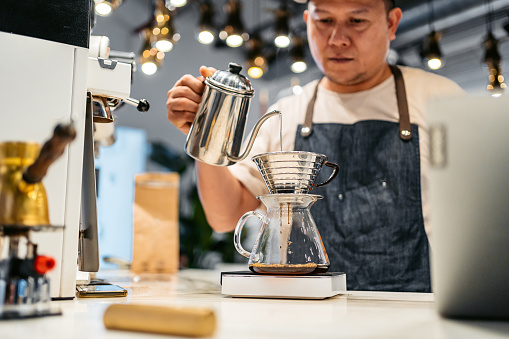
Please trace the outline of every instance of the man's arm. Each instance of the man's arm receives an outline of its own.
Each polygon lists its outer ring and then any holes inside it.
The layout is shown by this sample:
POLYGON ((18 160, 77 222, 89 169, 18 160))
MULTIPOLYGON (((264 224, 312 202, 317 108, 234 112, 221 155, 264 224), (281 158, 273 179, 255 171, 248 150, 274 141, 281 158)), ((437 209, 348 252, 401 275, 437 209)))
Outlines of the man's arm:
POLYGON ((255 209, 259 206, 259 202, 230 172, 226 167, 213 166, 197 161, 196 167, 199 195, 208 221, 210 225, 215 231, 222 232, 232 231, 235 227, 237 222, 244 213, 255 209))

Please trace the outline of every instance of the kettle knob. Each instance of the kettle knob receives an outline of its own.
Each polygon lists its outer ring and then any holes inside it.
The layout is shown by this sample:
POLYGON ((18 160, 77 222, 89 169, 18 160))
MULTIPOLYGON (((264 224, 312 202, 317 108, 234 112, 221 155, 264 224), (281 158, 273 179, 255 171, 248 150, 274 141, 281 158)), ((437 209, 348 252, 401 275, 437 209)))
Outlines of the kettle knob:
POLYGON ((242 66, 238 64, 234 63, 229 63, 228 67, 228 71, 234 74, 239 74, 242 69, 242 66))

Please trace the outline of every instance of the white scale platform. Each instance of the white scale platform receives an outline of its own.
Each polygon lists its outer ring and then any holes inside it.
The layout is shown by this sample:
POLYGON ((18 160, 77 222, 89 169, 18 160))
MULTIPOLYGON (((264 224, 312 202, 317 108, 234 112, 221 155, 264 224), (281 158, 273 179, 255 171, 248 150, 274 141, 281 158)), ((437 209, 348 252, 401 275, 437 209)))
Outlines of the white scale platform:
POLYGON ((274 275, 256 274, 249 271, 237 271, 235 272, 222 272, 221 276, 222 294, 228 295, 234 297, 269 298, 308 299, 325 299, 340 294, 346 294, 346 273, 334 272, 320 274, 306 275, 274 275))

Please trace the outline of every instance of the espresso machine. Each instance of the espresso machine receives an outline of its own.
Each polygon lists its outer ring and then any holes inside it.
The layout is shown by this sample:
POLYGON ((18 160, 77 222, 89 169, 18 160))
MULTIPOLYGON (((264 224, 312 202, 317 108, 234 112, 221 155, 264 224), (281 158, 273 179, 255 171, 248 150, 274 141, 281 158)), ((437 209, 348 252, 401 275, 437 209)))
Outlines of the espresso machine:
MULTIPOLYGON (((111 51, 109 47, 109 37, 91 35, 90 40, 87 74, 87 97, 84 138, 84 149, 81 203, 81 212, 78 253, 78 269, 82 272, 97 272, 99 268, 99 262, 96 197, 97 180, 95 173, 95 159, 98 155, 100 147, 112 145, 116 140, 114 124, 114 116, 112 112, 126 103, 136 107, 139 112, 147 112, 150 106, 146 99, 137 100, 130 97, 130 90, 134 71, 136 70, 135 57, 134 53, 115 51, 111 51)), ((86 283, 90 280, 87 275, 80 274, 80 283, 86 283)))
POLYGON ((110 54, 108 40, 91 38, 93 0, 76 0, 69 2, 51 0, 40 3, 4 0, 0 13, 0 75, 0 99, 2 103, 2 122, 0 126, 0 142, 31 142, 42 145, 49 137, 56 124, 72 124, 76 132, 76 138, 53 163, 42 180, 47 194, 49 224, 63 226, 59 232, 34 232, 29 239, 31 243, 37 244, 37 252, 54 258, 54 268, 44 275, 49 282, 49 294, 52 299, 71 299, 75 297, 79 261, 81 271, 98 271, 96 214, 92 212, 95 207, 94 144, 94 128, 100 131, 99 123, 94 123, 94 106, 98 115, 100 110, 108 122, 114 119, 107 113, 125 103, 139 105, 141 110, 146 110, 148 105, 129 98, 133 68, 133 64, 114 60, 110 54))

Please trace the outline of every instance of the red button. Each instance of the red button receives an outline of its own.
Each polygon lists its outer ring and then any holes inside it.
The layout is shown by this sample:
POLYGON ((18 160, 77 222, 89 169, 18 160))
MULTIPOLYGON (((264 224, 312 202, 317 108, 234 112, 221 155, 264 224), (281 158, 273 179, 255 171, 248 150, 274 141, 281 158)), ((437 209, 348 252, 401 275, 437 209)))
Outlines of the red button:
POLYGON ((34 263, 34 267, 36 271, 40 274, 44 274, 54 268, 56 264, 56 262, 54 258, 47 256, 37 256, 34 263))

